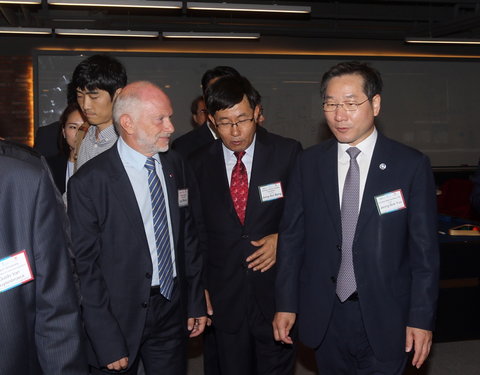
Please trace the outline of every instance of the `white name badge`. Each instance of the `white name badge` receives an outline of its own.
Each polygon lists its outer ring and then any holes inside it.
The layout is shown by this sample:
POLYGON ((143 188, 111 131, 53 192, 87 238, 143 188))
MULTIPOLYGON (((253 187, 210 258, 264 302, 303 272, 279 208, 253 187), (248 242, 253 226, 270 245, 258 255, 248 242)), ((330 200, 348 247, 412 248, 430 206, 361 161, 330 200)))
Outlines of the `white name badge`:
POLYGON ((188 205, 188 189, 186 188, 184 189, 178 189, 178 201, 179 207, 187 207, 188 205))
POLYGON ((24 250, 7 257, 0 259, 0 293, 16 287, 34 279, 27 256, 26 251, 24 250))
POLYGON ((285 197, 284 196, 282 187, 281 182, 276 182, 271 184, 260 186, 259 185, 259 190, 261 201, 261 202, 265 202, 274 200, 285 197))
POLYGON ((406 208, 406 206, 403 195, 401 189, 399 189, 394 191, 383 194, 375 197, 376 204, 380 215, 404 209, 406 208))

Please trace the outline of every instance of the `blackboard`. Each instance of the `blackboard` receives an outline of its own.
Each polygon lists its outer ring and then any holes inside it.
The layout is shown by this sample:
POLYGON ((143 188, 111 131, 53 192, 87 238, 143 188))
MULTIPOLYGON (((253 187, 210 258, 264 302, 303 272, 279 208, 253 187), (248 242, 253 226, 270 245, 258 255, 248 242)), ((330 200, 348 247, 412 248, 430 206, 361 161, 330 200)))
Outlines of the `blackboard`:
MULTIPOLYGON (((480 87, 480 63, 475 59, 438 59, 382 58, 370 57, 361 60, 370 63, 381 72, 384 82, 381 111, 376 123, 378 127, 385 135, 416 148, 430 156, 433 166, 447 166, 476 165, 480 156, 480 129, 477 93, 480 87)), ((173 118, 177 136, 190 130, 190 102, 201 93, 200 78, 206 70, 219 65, 231 65, 249 79, 261 94, 266 120, 264 126, 273 132, 297 139, 306 147, 313 145, 329 136, 321 108, 319 85, 322 74, 332 65, 351 58, 344 57, 196 54, 145 54, 113 53, 126 66, 129 82, 148 79, 162 87, 171 99, 175 114, 173 118)), ((35 99, 35 123, 40 127, 57 120, 66 103, 66 86, 76 65, 86 57, 87 53, 56 51, 40 51, 34 55, 35 99)))

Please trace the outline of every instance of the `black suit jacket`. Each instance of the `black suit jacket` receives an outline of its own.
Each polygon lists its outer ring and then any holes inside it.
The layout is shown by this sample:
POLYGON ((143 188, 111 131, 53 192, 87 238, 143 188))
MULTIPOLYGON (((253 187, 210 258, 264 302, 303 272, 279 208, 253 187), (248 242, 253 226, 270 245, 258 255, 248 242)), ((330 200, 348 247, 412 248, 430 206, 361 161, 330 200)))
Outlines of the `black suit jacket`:
POLYGON ((249 242, 277 232, 284 205, 284 198, 261 203, 258 187, 280 181, 284 190, 286 187, 288 176, 301 149, 299 142, 269 133, 258 126, 249 189, 245 222, 242 226, 235 211, 231 197, 226 171, 221 140, 217 140, 210 146, 191 156, 191 163, 199 185, 207 237, 206 252, 206 282, 213 305, 215 325, 224 331, 236 332, 246 314, 247 305, 247 277, 254 287, 255 297, 266 319, 271 322, 274 312, 274 283, 276 268, 274 267, 264 273, 249 271, 245 259, 257 249, 249 242))
MULTIPOLYGON (((404 356, 406 326, 432 330, 434 326, 439 276, 439 256, 436 231, 437 223, 435 189, 431 168, 427 157, 419 152, 378 134, 366 182, 353 245, 353 256, 358 295, 367 336, 377 358, 383 361, 404 356), (376 206, 375 197, 401 188, 406 205, 406 209, 380 215, 376 206)), ((329 323, 336 294, 336 280, 341 260, 341 222, 337 170, 337 142, 333 139, 304 151, 292 175, 279 237, 278 268, 276 287, 277 311, 298 313, 297 319, 301 341, 312 347, 320 345, 329 323)))
POLYGON ((0 293, 0 374, 40 375, 89 374, 84 355, 79 312, 65 238, 62 234, 63 228, 59 211, 55 209, 56 203, 55 192, 46 169, 42 165, 40 159, 27 151, 10 147, 7 151, 10 156, 0 156, 0 210, 0 259, 4 258, 25 249, 35 280, 0 293))
MULTIPOLYGON (((85 328, 89 338, 89 363, 96 367, 102 367, 125 356, 129 356, 129 364, 133 364, 137 355, 145 323, 153 269, 141 214, 130 182, 115 145, 87 163, 73 175, 68 184, 68 209, 72 225, 72 237, 77 263, 85 328)), ((201 284, 202 258, 198 248, 198 242, 189 207, 178 207, 178 189, 189 188, 189 201, 197 199, 190 188, 189 172, 184 167, 181 157, 173 151, 159 154, 168 190, 168 201, 173 232, 178 285, 181 289, 181 309, 177 312, 185 317, 185 328, 187 317, 205 316, 205 301, 201 284)))
POLYGON ((201 148, 211 143, 215 140, 210 130, 207 123, 205 123, 199 127, 190 131, 176 139, 172 143, 172 149, 173 149, 180 153, 183 157, 188 158, 192 154, 201 148))
POLYGON ((59 145, 60 123, 57 121, 44 126, 38 127, 37 131, 35 136, 34 149, 41 154, 46 158, 56 156, 59 152, 59 145))
POLYGON ((68 158, 63 154, 60 153, 55 156, 47 158, 47 162, 51 172, 56 186, 61 194, 65 193, 66 189, 65 181, 66 179, 66 174, 68 162, 68 158))

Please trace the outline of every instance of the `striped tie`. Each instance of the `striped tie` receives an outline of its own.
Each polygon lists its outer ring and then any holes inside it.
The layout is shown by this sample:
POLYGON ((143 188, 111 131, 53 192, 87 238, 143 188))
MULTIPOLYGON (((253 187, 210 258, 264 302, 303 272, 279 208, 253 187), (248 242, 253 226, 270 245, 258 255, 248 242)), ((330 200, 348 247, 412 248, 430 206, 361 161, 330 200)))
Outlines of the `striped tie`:
POLYGON ((173 288, 173 267, 171 255, 171 251, 169 233, 164 196, 160 181, 155 170, 155 161, 153 157, 149 157, 145 163, 145 167, 148 171, 148 180, 150 193, 151 197, 153 222, 157 249, 157 253, 159 276, 159 281, 160 293, 166 298, 170 300, 173 288))

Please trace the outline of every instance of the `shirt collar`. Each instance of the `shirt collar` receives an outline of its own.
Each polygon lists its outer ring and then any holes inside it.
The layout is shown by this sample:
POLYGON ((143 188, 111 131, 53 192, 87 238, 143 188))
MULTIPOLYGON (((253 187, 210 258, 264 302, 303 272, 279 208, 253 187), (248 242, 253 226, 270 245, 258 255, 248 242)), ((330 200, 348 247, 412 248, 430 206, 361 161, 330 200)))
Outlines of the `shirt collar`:
MULTIPOLYGON (((359 156, 363 154, 370 156, 373 154, 374 147, 378 136, 378 133, 375 126, 373 132, 368 137, 354 147, 359 149, 361 152, 359 156)), ((353 146, 345 143, 338 143, 338 159, 341 161, 349 161, 351 157, 347 154, 346 150, 353 146)))
POLYGON ((89 126, 88 133, 90 138, 94 143, 98 143, 100 144, 105 143, 117 138, 117 134, 114 126, 113 124, 100 131, 98 135, 98 142, 97 140, 96 133, 97 127, 93 125, 89 126))
MULTIPOLYGON (((254 137, 252 142, 249 147, 246 150, 245 148, 245 152, 244 159, 245 157, 249 158, 253 158, 253 155, 255 147, 256 138, 256 134, 254 134, 254 137)), ((234 151, 229 150, 222 142, 222 146, 225 159, 226 160, 237 160, 235 154, 234 156, 234 151)))
MULTIPOLYGON (((124 141, 122 137, 119 137, 117 145, 118 151, 121 158, 124 162, 136 169, 140 170, 144 168, 146 163, 147 157, 135 150, 131 147, 124 141)), ((158 153, 152 156, 156 162, 160 163, 159 155, 158 153)))

